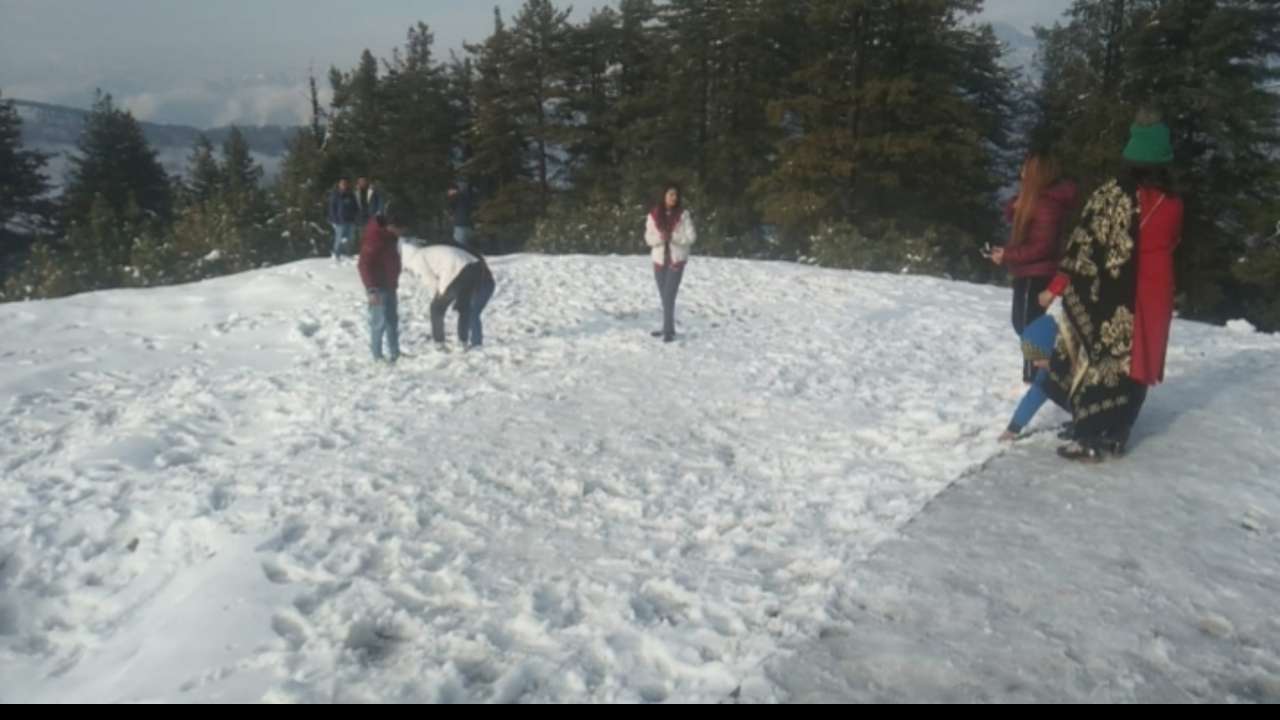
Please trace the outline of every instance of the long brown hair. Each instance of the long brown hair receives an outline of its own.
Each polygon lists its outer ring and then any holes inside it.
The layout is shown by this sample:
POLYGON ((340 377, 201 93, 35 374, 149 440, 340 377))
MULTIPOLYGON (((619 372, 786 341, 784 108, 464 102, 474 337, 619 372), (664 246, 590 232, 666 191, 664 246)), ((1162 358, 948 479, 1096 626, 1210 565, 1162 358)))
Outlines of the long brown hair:
POLYGON ((673 182, 665 184, 662 194, 653 212, 654 220, 664 237, 669 239, 682 217, 684 209, 683 202, 683 190, 679 184, 673 182), (666 202, 666 194, 673 190, 677 193, 677 205, 673 208, 668 208, 666 202))
POLYGON ((1016 246, 1025 241, 1031 223, 1043 194, 1057 183, 1063 177, 1059 161, 1050 153, 1034 153, 1028 156, 1024 164, 1019 194, 1014 207, 1013 232, 1010 245, 1016 246))

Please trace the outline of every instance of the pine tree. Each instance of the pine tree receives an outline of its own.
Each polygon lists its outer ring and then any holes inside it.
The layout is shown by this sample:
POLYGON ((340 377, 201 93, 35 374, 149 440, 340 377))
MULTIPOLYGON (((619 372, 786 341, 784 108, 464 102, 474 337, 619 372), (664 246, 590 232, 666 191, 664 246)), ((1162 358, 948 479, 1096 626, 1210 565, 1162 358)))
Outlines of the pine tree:
POLYGON ((659 90, 666 85, 662 68, 667 66, 668 48, 661 38, 659 29, 654 27, 658 10, 653 0, 622 0, 619 4, 620 24, 618 39, 615 77, 618 84, 611 128, 615 161, 622 175, 624 202, 652 203, 653 185, 668 181, 654 177, 658 173, 667 174, 665 168, 652 168, 659 156, 656 144, 667 108, 667 97, 659 90), (650 168, 649 174, 642 172, 642 168, 650 168))
POLYGON ((283 242, 289 257, 315 256, 324 254, 329 250, 325 244, 331 236, 326 219, 325 204, 329 175, 326 171, 326 158, 320 146, 324 136, 317 137, 315 129, 299 129, 289 140, 275 189, 276 200, 284 215, 283 242))
POLYGON ((336 158, 346 174, 367 174, 376 163, 385 138, 381 117, 378 63, 370 51, 365 50, 356 69, 346 75, 334 67, 330 72, 330 82, 334 93, 329 120, 329 138, 325 148, 327 153, 336 158))
POLYGON ((432 51, 434 38, 427 25, 420 23, 409 30, 404 50, 395 52, 380 87, 383 129, 385 139, 376 168, 376 175, 385 199, 391 200, 402 220, 425 226, 432 225, 442 216, 446 185, 452 173, 450 152, 456 125, 453 111, 449 104, 448 81, 442 68, 435 62, 432 51))
POLYGON ((567 57, 570 26, 568 22, 570 11, 556 9, 551 0, 526 0, 513 24, 511 56, 511 89, 523 135, 529 139, 533 152, 532 161, 534 176, 538 180, 543 208, 549 203, 554 172, 553 153, 564 137, 566 103, 567 57))
POLYGON ((197 138, 188 162, 189 203, 198 204, 208 202, 221 193, 224 185, 224 173, 214 153, 214 147, 207 136, 201 132, 197 138))
POLYGON ((146 140, 139 125, 132 115, 115 107, 110 95, 99 94, 78 145, 79 155, 72 158, 70 181, 64 197, 65 217, 70 222, 88 223, 96 198, 100 198, 117 218, 129 216, 131 204, 151 218, 167 223, 172 217, 172 191, 169 179, 146 140))
POLYGON ((22 149, 21 132, 21 120, 13 103, 4 101, 0 95, 0 275, 4 274, 6 261, 12 256, 17 257, 28 246, 32 235, 48 224, 52 213, 52 205, 47 196, 50 190, 48 179, 42 171, 48 158, 39 152, 22 149), (20 217, 21 223, 10 223, 20 217))
POLYGON ((471 57, 460 58, 451 54, 451 59, 446 70, 446 90, 450 121, 451 147, 450 154, 456 165, 465 166, 471 161, 474 153, 472 143, 476 114, 475 68, 471 57))
POLYGON ((469 181, 480 200, 477 216, 482 234, 486 231, 498 236, 489 241, 491 250, 507 250, 519 248, 532 230, 532 219, 540 211, 537 200, 538 189, 529 182, 530 174, 524 160, 529 143, 518 121, 521 105, 516 89, 514 59, 515 39, 504 23, 500 10, 494 8, 494 33, 481 45, 468 45, 467 49, 475 61, 475 116, 469 140, 472 156, 462 169, 462 176, 469 181))
POLYGON ((313 74, 308 77, 308 97, 312 114, 309 129, 317 146, 322 145, 325 139, 326 129, 324 124, 326 116, 321 104, 317 80, 313 74))
POLYGON ((620 181, 614 131, 618 121, 615 110, 620 96, 618 84, 610 79, 610 72, 619 60, 621 17, 611 7, 594 11, 583 26, 572 28, 566 43, 566 65, 567 69, 566 108, 575 121, 565 128, 563 136, 568 163, 568 180, 580 202, 588 201, 587 196, 617 199, 620 194, 620 181))
POLYGON ((47 205, 43 201, 49 191, 49 181, 43 170, 49 157, 39 152, 22 149, 21 120, 13 103, 0 97, 0 228, 4 228, 17 214, 47 214, 47 205))
MULTIPOLYGON (((938 245, 926 253, 902 249, 900 267, 960 271, 979 242, 996 228, 995 193, 1002 181, 999 150, 1008 146, 1014 76, 999 65, 1000 47, 989 27, 967 22, 980 4, 971 0, 905 0, 901 2, 815 0, 808 5, 806 61, 769 111, 784 137, 777 143, 777 166, 754 185, 767 221, 777 223, 788 240, 802 243, 825 223, 847 223, 858 230, 846 242, 858 246, 867 237, 919 236, 930 232, 938 245)), ((828 254, 848 260, 859 255, 848 248, 827 248, 828 254)), ((839 244, 839 233, 825 231, 819 234, 839 244)))
MULTIPOLYGON (((659 154, 666 152, 667 81, 663 76, 665 50, 656 21, 659 13, 653 0, 621 0, 616 11, 610 8, 595 11, 584 25, 573 28, 569 39, 568 110, 575 119, 565 130, 566 147, 570 168, 569 182, 576 196, 575 203, 624 205, 634 214, 632 205, 652 203, 655 186, 674 174, 659 154)), ((671 152, 672 165, 689 159, 671 152)))
POLYGON ((222 148, 223 162, 223 172, 225 177, 226 191, 233 196, 247 196, 256 194, 260 188, 260 183, 264 173, 263 169, 253 158, 248 144, 239 128, 233 125, 222 148))

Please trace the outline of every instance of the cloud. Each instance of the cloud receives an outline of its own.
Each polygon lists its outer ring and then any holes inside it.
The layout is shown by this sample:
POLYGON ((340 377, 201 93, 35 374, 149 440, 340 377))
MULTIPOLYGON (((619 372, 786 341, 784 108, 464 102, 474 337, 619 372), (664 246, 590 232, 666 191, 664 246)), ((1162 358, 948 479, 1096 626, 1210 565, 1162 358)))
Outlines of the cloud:
MULTIPOLYGON (((214 117, 214 125, 242 124, 261 125, 301 125, 309 122, 311 111, 308 85, 304 83, 287 85, 257 85, 234 91, 222 100, 222 108, 214 117)), ((322 103, 327 104, 329 91, 322 93, 322 103)))
POLYGON ((119 105, 133 114, 136 119, 149 122, 154 120, 163 100, 152 93, 144 93, 127 97, 120 100, 119 105))
MULTIPOLYGON (((291 126, 309 124, 311 111, 309 88, 307 82, 290 82, 283 79, 253 78, 240 85, 229 83, 210 83, 125 95, 117 98, 119 105, 129 110, 141 121, 194 126, 202 129, 230 125, 274 125, 291 126)), ((328 87, 321 87, 320 94, 321 105, 326 107, 333 93, 328 87)))

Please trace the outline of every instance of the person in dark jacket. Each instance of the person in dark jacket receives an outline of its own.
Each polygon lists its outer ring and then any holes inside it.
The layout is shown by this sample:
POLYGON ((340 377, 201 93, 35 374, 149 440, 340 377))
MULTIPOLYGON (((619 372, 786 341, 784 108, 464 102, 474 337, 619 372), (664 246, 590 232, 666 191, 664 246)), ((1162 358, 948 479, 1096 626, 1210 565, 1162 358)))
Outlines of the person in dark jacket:
POLYGON ((453 227, 453 238, 456 245, 465 248, 470 246, 474 225, 472 216, 473 212, 474 197, 469 186, 456 184, 449 185, 447 201, 450 217, 453 227))
MULTIPOLYGON (((1079 192, 1075 183, 1063 178, 1058 161, 1046 149, 1031 153, 1023 164, 1019 192, 1006 208, 1006 217, 1013 226, 1008 244, 993 251, 991 258, 996 265, 1007 267, 1013 278, 1013 302, 1012 325, 1020 338, 1028 326, 1044 315, 1045 309, 1039 304, 1039 297, 1050 285, 1057 273, 1062 254, 1063 226, 1073 212, 1079 192)), ((1024 382, 1032 382, 1036 373, 1029 363, 1024 362, 1024 382)))
POLYGON ((401 268, 398 240, 402 230, 389 222, 385 216, 379 215, 371 219, 364 229, 358 265, 359 274, 365 289, 369 311, 372 355, 377 362, 384 360, 383 341, 385 336, 387 350, 386 359, 393 364, 400 358, 397 297, 401 268))
POLYGON ((385 209, 385 202, 380 192, 367 177, 359 177, 357 183, 355 194, 358 208, 358 217, 357 221, 362 228, 373 218, 384 213, 385 209))
POLYGON ((359 209, 355 194, 351 190, 348 180, 344 178, 339 181, 338 185, 330 194, 328 202, 328 219, 334 230, 333 257, 336 263, 342 255, 345 248, 354 242, 356 224, 359 219, 359 209))

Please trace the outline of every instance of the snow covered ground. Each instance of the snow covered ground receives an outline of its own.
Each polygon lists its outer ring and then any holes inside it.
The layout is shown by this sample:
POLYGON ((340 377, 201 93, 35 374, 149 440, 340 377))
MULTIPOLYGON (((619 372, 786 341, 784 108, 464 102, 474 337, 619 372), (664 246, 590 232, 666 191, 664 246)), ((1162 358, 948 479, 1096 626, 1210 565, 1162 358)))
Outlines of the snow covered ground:
MULTIPOLYGON (((486 349, 442 354, 428 346, 427 296, 403 289, 405 362, 393 370, 368 361, 363 299, 353 265, 314 261, 184 287, 99 293, 59 301, 0 305, 0 702, 92 702, 1056 700, 1280 701, 1280 448, 1280 339, 1180 322, 1175 329, 1170 382, 1153 394, 1132 457, 1097 469, 1058 463, 1049 433, 1007 450, 995 442, 1021 391, 1005 290, 925 279, 828 271, 783 264, 696 259, 681 297, 682 342, 667 347, 648 336, 660 318, 645 259, 520 257, 494 260, 499 291, 486 315, 486 349)), ((1038 428, 1062 420, 1046 409, 1038 428)))

